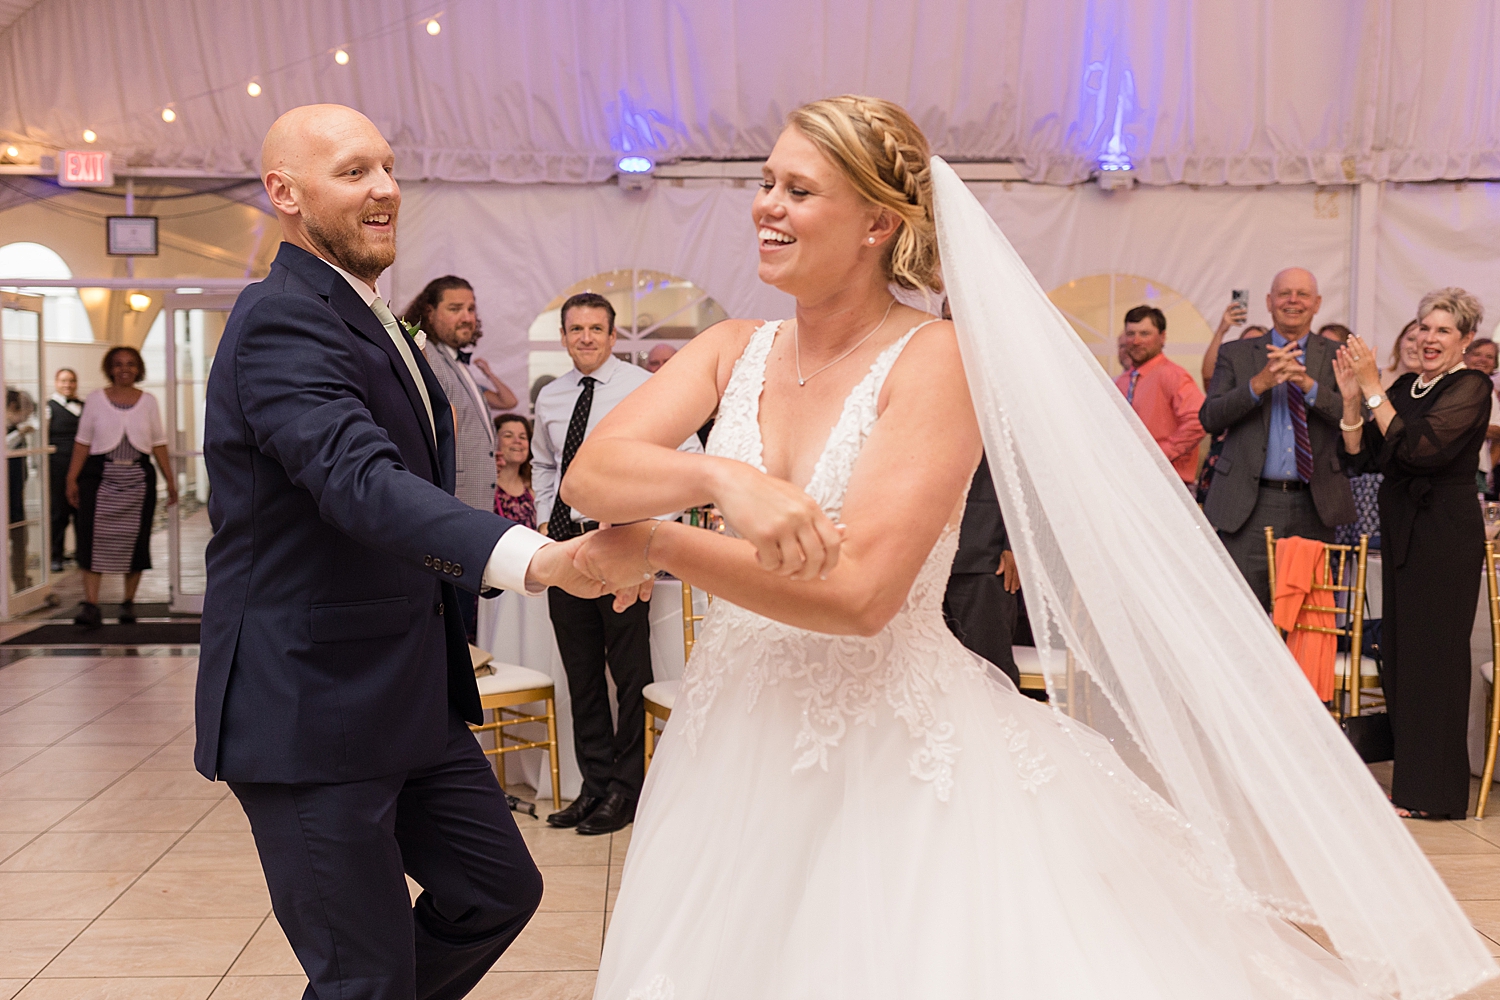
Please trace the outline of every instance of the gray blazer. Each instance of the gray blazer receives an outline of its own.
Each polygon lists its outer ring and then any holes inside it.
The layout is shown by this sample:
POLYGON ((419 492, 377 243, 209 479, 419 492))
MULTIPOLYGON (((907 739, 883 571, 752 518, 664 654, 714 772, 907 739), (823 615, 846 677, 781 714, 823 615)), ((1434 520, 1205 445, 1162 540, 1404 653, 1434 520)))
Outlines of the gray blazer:
MULTIPOLYGON (((1233 533, 1244 526, 1255 506, 1266 456, 1271 410, 1270 392, 1255 401, 1248 389, 1248 382, 1265 367, 1270 337, 1264 336, 1247 341, 1235 341, 1223 345, 1198 419, 1210 435, 1228 431, 1203 510, 1215 529, 1233 533)), ((1353 521, 1356 515, 1349 481, 1341 468, 1337 452, 1338 423, 1342 418, 1342 400, 1333 374, 1332 359, 1337 347, 1327 339, 1311 333, 1304 343, 1303 365, 1319 387, 1315 403, 1308 409, 1308 429, 1314 468, 1310 491, 1319 517, 1327 527, 1353 521)))

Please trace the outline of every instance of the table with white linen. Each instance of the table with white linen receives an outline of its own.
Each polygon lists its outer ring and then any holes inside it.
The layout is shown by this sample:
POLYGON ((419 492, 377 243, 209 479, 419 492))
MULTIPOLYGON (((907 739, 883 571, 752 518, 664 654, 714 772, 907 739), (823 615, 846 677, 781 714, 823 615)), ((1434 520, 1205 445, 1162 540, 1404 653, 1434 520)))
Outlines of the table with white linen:
MULTIPOLYGON (((575 755, 568 683, 552 627, 546 595, 533 596, 507 591, 492 599, 480 599, 476 645, 492 654, 497 661, 528 667, 548 675, 554 681, 559 751, 559 780, 564 800, 578 795, 582 780, 575 755)), ((682 584, 674 579, 658 579, 653 589, 650 614, 651 652, 654 681, 678 680, 684 668, 682 584)), ((506 781, 529 784, 536 789, 538 800, 552 797, 552 787, 545 749, 506 753, 506 781)), ((528 738, 545 739, 545 724, 530 724, 514 729, 515 734, 534 733, 528 738)), ((708 599, 702 591, 694 591, 695 614, 705 614, 708 599)), ((529 714, 544 714, 545 706, 540 703, 516 708, 529 714)), ((616 713, 615 691, 612 679, 608 684, 612 717, 616 713)))

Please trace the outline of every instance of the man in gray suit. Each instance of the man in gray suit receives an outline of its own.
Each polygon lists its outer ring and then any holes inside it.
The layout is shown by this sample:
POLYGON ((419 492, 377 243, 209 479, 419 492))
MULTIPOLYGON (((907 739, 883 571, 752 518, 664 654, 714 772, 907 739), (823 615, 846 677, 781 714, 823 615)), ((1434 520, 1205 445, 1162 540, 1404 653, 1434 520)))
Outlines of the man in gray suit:
MULTIPOLYGON (((453 408, 456 461, 455 495, 472 508, 488 511, 495 510, 496 473, 495 460, 496 435, 485 396, 470 373, 467 354, 478 337, 477 305, 472 286, 464 278, 448 275, 431 280, 407 308, 403 317, 410 326, 418 326, 427 335, 423 353, 453 408)), ((476 638, 478 595, 466 592, 459 595, 465 629, 470 642, 476 638)))
POLYGON ((1315 276, 1302 268, 1289 268, 1276 274, 1266 301, 1274 323, 1270 336, 1223 344, 1199 419, 1209 434, 1228 433, 1203 510, 1261 603, 1269 608, 1270 598, 1264 529, 1271 525, 1277 538, 1293 535, 1333 542, 1335 526, 1354 520, 1355 512, 1349 481, 1341 469, 1336 448, 1343 403, 1331 367, 1337 344, 1309 333, 1321 301, 1315 276))

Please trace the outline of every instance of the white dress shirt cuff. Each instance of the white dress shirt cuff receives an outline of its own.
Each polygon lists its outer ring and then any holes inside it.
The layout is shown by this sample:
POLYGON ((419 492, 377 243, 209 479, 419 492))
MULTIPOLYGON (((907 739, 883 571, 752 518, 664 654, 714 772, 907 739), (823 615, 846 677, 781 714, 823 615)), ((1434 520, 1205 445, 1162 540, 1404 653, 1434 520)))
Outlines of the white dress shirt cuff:
POLYGON ((529 590, 526 585, 527 571, 536 552, 552 540, 536 531, 519 524, 506 531, 497 542, 486 564, 481 583, 483 589, 505 589, 533 595, 543 593, 546 587, 540 586, 529 590))

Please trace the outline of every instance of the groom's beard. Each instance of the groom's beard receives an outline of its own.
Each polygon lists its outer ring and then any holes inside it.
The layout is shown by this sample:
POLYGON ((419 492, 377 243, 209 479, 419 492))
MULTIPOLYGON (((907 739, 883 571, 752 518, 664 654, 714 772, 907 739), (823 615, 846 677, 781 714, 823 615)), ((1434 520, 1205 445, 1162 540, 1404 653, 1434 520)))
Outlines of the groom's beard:
POLYGON ((392 205, 388 210, 391 217, 391 234, 389 240, 373 241, 363 229, 363 222, 357 219, 334 226, 328 226, 310 217, 304 218, 304 225, 310 240, 342 268, 373 286, 381 274, 393 264, 396 256, 395 234, 396 208, 392 205))

